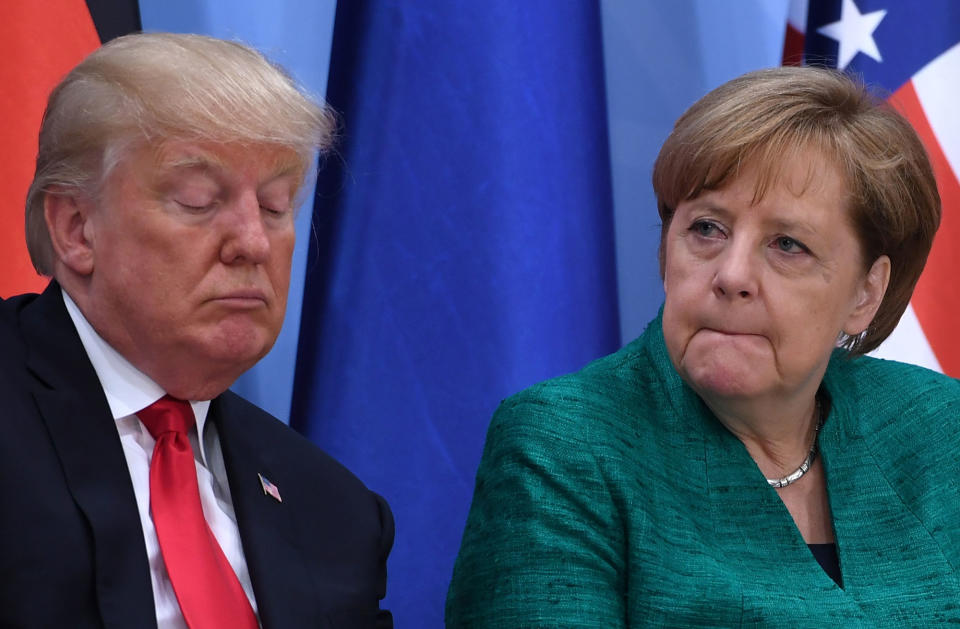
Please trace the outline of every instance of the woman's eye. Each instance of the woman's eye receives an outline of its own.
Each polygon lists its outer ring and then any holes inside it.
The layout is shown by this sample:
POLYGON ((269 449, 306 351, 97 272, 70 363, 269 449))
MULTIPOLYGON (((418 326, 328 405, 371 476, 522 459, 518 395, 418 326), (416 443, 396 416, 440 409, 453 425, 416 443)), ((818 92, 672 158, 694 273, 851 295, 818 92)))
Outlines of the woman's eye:
POLYGON ((721 233, 719 227, 712 222, 700 220, 695 222, 690 228, 691 231, 702 237, 716 237, 721 233))
POLYGON ((782 236, 775 239, 774 244, 777 249, 786 253, 803 253, 807 251, 807 248, 800 242, 792 238, 784 236, 782 236))

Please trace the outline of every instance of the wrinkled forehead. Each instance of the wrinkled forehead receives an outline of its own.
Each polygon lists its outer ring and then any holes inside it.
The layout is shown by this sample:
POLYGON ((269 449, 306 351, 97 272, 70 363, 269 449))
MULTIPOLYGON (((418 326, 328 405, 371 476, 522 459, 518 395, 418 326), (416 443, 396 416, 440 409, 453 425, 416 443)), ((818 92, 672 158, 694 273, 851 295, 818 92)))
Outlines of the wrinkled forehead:
POLYGON ((178 140, 168 140, 145 147, 145 153, 149 158, 144 165, 162 172, 189 169, 197 169, 223 173, 241 172, 253 174, 262 179, 271 179, 283 176, 296 177, 298 186, 305 173, 306 165, 301 155, 291 148, 272 144, 194 142, 178 140))

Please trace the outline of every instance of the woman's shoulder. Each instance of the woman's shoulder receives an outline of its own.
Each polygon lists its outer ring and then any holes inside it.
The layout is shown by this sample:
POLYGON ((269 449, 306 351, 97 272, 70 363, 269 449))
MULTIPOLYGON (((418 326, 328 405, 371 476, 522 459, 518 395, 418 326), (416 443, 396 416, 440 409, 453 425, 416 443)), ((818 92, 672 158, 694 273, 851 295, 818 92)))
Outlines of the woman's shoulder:
POLYGON ((495 414, 491 430, 498 426, 523 424, 531 428, 538 428, 555 432, 573 431, 586 442, 608 434, 618 434, 651 416, 659 415, 667 401, 662 381, 661 366, 648 349, 648 341, 642 336, 615 353, 599 358, 575 372, 540 382, 504 400, 495 414))
POLYGON ((643 362, 643 347, 636 342, 573 373, 536 384, 503 401, 492 419, 477 474, 473 499, 447 599, 446 616, 447 626, 616 626, 624 616, 622 605, 626 584, 625 534, 629 528, 637 538, 644 527, 641 510, 627 508, 635 494, 635 464, 647 464, 648 457, 628 457, 626 453, 636 439, 631 436, 629 407, 636 404, 627 393, 638 380, 630 373, 643 362))
POLYGON ((876 441, 891 437, 898 441, 928 438, 945 430, 947 438, 940 446, 960 451, 960 439, 955 438, 955 428, 960 426, 960 381, 932 370, 896 361, 869 357, 848 358, 839 353, 833 359, 827 373, 826 382, 835 403, 845 410, 847 415, 853 418, 851 431, 876 441))
POLYGON ((960 404, 960 381, 930 369, 897 361, 865 356, 849 358, 841 350, 837 350, 832 358, 827 375, 827 383, 844 390, 855 390, 862 401, 883 405, 919 405, 933 407, 960 404))

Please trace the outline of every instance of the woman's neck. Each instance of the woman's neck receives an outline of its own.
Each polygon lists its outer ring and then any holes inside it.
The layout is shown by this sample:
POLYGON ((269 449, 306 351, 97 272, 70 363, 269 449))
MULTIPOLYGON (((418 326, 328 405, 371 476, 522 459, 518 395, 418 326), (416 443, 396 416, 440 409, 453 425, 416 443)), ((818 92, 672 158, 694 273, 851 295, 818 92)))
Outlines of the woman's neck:
MULTIPOLYGON (((815 390, 789 399, 765 400, 754 398, 745 401, 711 400, 701 396, 717 417, 731 432, 743 442, 748 452, 766 478, 782 478, 796 471, 808 456, 816 438, 821 413, 826 414, 828 409, 822 407, 815 390)), ((831 511, 827 494, 825 469, 821 458, 817 457, 805 475, 797 482, 781 487, 776 490, 806 543, 829 543, 834 541, 831 511)))
POLYGON ((819 408, 815 391, 786 399, 711 400, 704 397, 704 401, 724 426, 742 442, 750 455, 767 478, 778 478, 794 472, 807 457, 815 439, 819 421, 819 408))

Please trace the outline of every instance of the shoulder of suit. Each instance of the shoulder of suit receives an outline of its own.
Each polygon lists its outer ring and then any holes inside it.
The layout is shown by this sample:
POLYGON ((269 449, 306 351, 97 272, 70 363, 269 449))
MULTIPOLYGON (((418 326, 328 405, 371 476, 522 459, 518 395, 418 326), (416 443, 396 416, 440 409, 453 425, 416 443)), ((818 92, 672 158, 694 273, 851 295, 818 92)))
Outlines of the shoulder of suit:
POLYGON ((23 308, 33 302, 39 295, 30 293, 19 295, 4 299, 0 297, 0 323, 5 327, 17 325, 23 308))
POLYGON ((960 382, 953 378, 926 368, 897 361, 863 356, 850 358, 843 350, 836 350, 830 361, 825 380, 828 386, 837 390, 837 394, 843 395, 852 390, 860 398, 882 404, 913 405, 920 404, 933 407, 960 401, 960 382))
POLYGON ((488 440, 514 435, 523 440, 544 440, 554 442, 555 447, 588 448, 604 450, 638 446, 642 440, 639 435, 649 435, 651 427, 662 425, 663 415, 671 412, 665 391, 663 366, 657 366, 642 337, 618 351, 594 361, 575 372, 538 383, 504 400, 495 414, 488 433, 488 440))
POLYGON ((848 358, 839 349, 832 358, 825 380, 826 385, 835 404, 846 412, 851 433, 873 441, 893 439, 899 442, 920 440, 932 447, 948 447, 960 453, 960 438, 955 437, 960 426, 960 382, 953 378, 925 368, 896 361, 867 357, 848 358), (937 445, 930 441, 931 435, 942 435, 937 445))
POLYGON ((273 450, 281 452, 285 460, 290 464, 303 468, 305 473, 322 475, 327 478, 335 477, 348 484, 355 484, 357 489, 367 490, 366 486, 345 466, 318 446, 276 417, 235 393, 228 390, 216 398, 217 411, 230 421, 239 424, 238 429, 250 432, 252 436, 273 450))
POLYGON ((26 294, 0 300, 0 348, 2 348, 0 359, 5 358, 9 359, 22 353, 24 342, 22 330, 22 310, 38 297, 34 294, 26 294))

